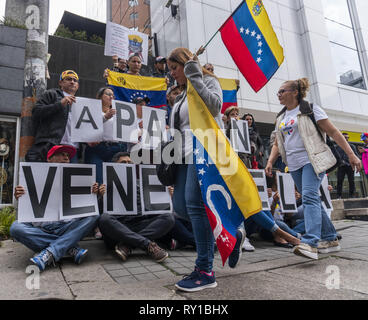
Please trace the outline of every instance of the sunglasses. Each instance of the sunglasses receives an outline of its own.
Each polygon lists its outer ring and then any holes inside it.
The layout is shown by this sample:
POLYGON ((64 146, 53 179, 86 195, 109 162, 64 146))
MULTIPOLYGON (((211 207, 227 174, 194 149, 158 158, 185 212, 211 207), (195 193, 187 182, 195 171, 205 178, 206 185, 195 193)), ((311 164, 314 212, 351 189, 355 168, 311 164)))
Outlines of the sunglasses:
POLYGON ((77 79, 69 77, 63 79, 66 81, 69 81, 78 83, 79 81, 77 79))
POLYGON ((283 94, 284 93, 289 91, 290 92, 294 91, 295 90, 290 90, 282 89, 278 91, 276 95, 279 96, 283 94))

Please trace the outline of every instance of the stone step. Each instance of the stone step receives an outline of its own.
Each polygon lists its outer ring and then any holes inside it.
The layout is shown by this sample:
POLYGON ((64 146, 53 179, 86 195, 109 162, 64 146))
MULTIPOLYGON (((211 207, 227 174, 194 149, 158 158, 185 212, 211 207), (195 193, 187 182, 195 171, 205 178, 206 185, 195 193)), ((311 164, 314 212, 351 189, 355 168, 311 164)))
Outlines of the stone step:
POLYGON ((355 209, 346 209, 345 208, 344 213, 347 219, 361 220, 368 221, 368 208, 359 208, 355 209))
POLYGON ((344 209, 353 209, 368 208, 368 199, 366 198, 358 198, 356 199, 349 199, 343 200, 344 204, 344 209))

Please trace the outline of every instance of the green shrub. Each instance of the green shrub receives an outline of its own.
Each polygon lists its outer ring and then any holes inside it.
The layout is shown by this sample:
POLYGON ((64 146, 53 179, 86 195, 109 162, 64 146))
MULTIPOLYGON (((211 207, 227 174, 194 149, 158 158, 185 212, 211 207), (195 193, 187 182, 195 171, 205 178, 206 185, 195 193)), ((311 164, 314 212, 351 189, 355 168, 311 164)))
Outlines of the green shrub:
POLYGON ((16 20, 9 17, 2 17, 4 18, 0 19, 0 25, 22 29, 27 29, 27 28, 24 23, 21 22, 16 20))
POLYGON ((73 35, 73 39, 81 41, 87 41, 88 39, 88 37, 86 31, 74 31, 73 35))
POLYGON ((91 38, 90 36, 89 42, 94 43, 100 45, 104 46, 103 45, 105 44, 103 38, 94 34, 94 36, 93 34, 91 38))
POLYGON ((10 234, 10 228, 12 224, 16 219, 16 212, 14 207, 6 207, 0 210, 0 239, 4 240, 9 238, 10 234))

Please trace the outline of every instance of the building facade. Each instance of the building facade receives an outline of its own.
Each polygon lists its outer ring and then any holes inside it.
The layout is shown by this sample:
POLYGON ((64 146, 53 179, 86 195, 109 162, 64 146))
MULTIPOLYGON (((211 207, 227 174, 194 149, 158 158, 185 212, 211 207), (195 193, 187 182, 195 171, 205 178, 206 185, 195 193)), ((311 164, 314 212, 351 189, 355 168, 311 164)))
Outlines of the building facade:
MULTIPOLYGON (((309 78, 312 85, 308 99, 324 108, 329 117, 338 128, 349 132, 359 143, 359 133, 368 131, 368 58, 367 54, 368 42, 368 2, 364 0, 264 0, 263 2, 275 31, 284 50, 285 60, 278 71, 264 88, 256 94, 237 68, 222 41, 219 33, 215 36, 200 59, 202 64, 209 62, 215 66, 215 75, 225 78, 239 79, 238 103, 242 113, 248 112, 254 115, 256 122, 262 125, 268 130, 272 130, 276 115, 281 109, 276 93, 284 81, 305 77, 309 78)), ((178 6, 178 14, 174 17, 171 9, 166 7, 167 0, 151 1, 151 20, 152 32, 157 34, 159 54, 165 56, 175 47, 184 46, 194 52, 202 45, 206 44, 243 0, 175 0, 171 3, 178 6)), ((360 177, 356 177, 361 193, 365 192, 360 177)), ((330 183, 335 178, 331 174, 330 183)))
POLYGON ((150 6, 150 0, 111 0, 112 14, 111 13, 112 22, 116 23, 143 33, 151 34, 150 6))

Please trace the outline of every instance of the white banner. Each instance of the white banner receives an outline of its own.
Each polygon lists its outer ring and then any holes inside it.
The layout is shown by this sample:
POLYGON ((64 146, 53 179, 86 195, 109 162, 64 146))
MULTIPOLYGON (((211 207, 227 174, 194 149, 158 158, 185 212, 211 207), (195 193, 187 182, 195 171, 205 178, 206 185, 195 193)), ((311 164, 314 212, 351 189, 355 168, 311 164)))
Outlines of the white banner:
POLYGON ((97 195, 92 193, 92 186, 96 181, 96 166, 83 164, 84 165, 72 164, 61 164, 61 184, 62 190, 60 202, 60 220, 64 220, 76 218, 80 218, 99 215, 99 210, 98 206, 97 195))
POLYGON ((114 100, 112 106, 113 109, 116 109, 116 115, 114 116, 113 127, 113 140, 118 141, 134 143, 138 143, 139 141, 138 136, 139 132, 139 128, 137 122, 137 112, 135 104, 119 101, 114 100))
POLYGON ((136 166, 133 164, 107 163, 103 163, 103 182, 106 186, 106 192, 104 196, 104 212, 113 215, 137 215, 137 189, 136 166))
POLYGON ((292 177, 290 173, 285 173, 277 172, 277 185, 280 197, 280 202, 281 212, 284 213, 290 213, 297 212, 297 209, 295 193, 295 185, 292 177))
POLYGON ((248 126, 248 122, 243 120, 239 120, 231 119, 231 143, 234 150, 234 151, 244 153, 251 154, 251 149, 249 133, 248 126))
POLYGON ((19 184, 25 188, 25 194, 19 198, 18 209, 18 222, 50 222, 97 215, 99 214, 97 200, 97 196, 92 193, 92 186, 96 180, 95 173, 95 165, 52 164, 46 163, 20 163, 20 169, 19 184))
POLYGON ((105 56, 111 56, 116 55, 120 58, 127 59, 131 53, 138 53, 140 56, 143 64, 146 65, 148 64, 148 35, 137 31, 131 30, 121 25, 110 22, 107 22, 106 26, 105 47, 105 56))
POLYGON ((59 201, 61 193, 60 174, 59 164, 37 163, 20 163, 19 178, 19 185, 23 186, 25 190, 25 194, 19 198, 18 205, 18 220, 20 223, 27 222, 42 222, 55 221, 59 220, 59 201))
POLYGON ((166 142, 168 138, 166 131, 166 112, 167 111, 148 107, 142 107, 143 132, 142 137, 142 148, 151 149, 156 149, 161 141, 166 142))
POLYGON ((172 202, 168 187, 163 186, 159 181, 156 172, 156 165, 139 165, 140 187, 140 191, 142 206, 142 212, 144 215, 155 214, 169 213, 173 210, 172 206, 172 202))
POLYGON ((270 205, 268 199, 267 186, 266 175, 264 170, 249 169, 250 174, 252 175, 253 179, 257 186, 258 191, 262 202, 262 210, 266 210, 269 211, 271 210, 270 205))
POLYGON ((72 115, 71 128, 71 138, 72 142, 99 142, 103 140, 103 120, 102 105, 101 100, 92 99, 77 97, 76 99, 76 103, 73 104, 71 108, 72 115))

